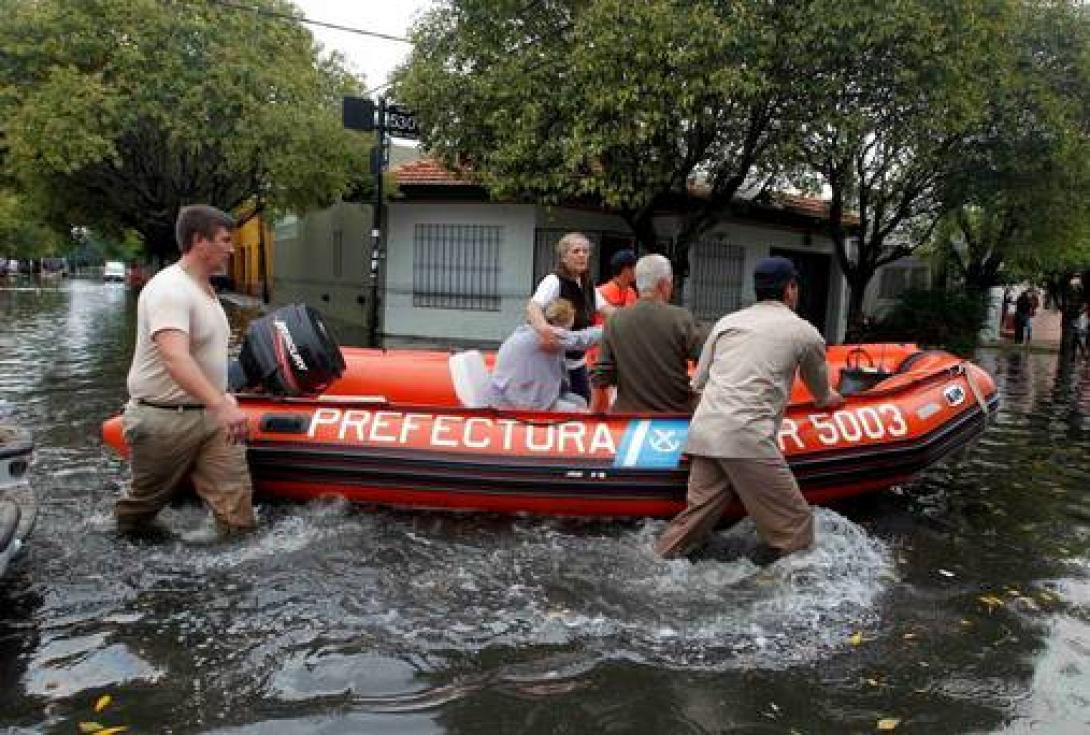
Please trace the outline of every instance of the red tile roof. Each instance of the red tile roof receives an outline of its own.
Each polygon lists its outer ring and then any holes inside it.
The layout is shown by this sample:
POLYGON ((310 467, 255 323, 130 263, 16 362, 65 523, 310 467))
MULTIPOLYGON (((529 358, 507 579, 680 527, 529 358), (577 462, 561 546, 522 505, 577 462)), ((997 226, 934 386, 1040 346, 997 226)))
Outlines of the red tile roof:
MULTIPOLYGON (((794 213, 822 219, 828 219, 831 204, 829 200, 792 194, 778 193, 772 196, 772 201, 785 210, 794 213)), ((859 219, 854 213, 846 212, 842 215, 844 224, 859 224, 859 219)))
MULTIPOLYGON (((478 185, 467 171, 458 172, 452 171, 434 159, 423 158, 393 168, 392 172, 399 185, 462 186, 471 186, 478 185)), ((773 206, 792 213, 822 219, 828 219, 830 203, 828 200, 791 194, 777 193, 772 196, 773 206)), ((844 224, 858 224, 858 218, 849 212, 844 215, 844 224)), ((703 193, 699 185, 694 185, 689 187, 692 195, 699 196, 703 193)))
POLYGON ((431 185, 454 186, 472 186, 477 184, 463 173, 457 173, 452 171, 433 159, 424 158, 395 167, 392 171, 399 185, 431 185))

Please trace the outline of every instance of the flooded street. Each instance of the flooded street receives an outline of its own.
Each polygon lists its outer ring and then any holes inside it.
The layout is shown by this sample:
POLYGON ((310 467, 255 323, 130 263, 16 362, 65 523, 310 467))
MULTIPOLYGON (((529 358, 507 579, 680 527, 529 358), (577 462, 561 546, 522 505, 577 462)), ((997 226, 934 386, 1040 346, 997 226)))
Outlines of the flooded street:
POLYGON ((1064 368, 1055 355, 987 350, 976 359, 997 378, 1003 403, 997 420, 978 444, 899 491, 819 511, 817 548, 762 569, 736 556, 758 541, 748 521, 720 534, 701 561, 662 562, 649 549, 663 522, 601 523, 362 510, 339 503, 259 504, 260 532, 241 541, 215 542, 205 511, 192 504, 168 509, 163 519, 178 537, 159 543, 123 541, 114 534, 111 510, 127 470, 99 441, 99 423, 121 408, 134 331, 135 299, 121 286, 76 279, 52 290, 0 290, 0 399, 35 436, 37 451, 31 479, 42 509, 29 549, 0 584, 0 733, 76 732, 80 721, 129 726, 131 732, 236 733, 874 732, 879 719, 897 719, 896 733, 1030 732, 1075 733, 1090 727, 1090 369, 1084 361, 1064 368), (99 714, 93 704, 106 693, 113 699, 99 714))

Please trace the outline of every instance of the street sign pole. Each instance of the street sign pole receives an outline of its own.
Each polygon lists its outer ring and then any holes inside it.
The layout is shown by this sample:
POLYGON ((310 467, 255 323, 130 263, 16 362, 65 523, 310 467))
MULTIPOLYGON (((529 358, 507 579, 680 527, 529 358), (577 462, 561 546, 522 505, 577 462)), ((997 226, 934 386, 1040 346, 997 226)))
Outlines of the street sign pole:
POLYGON ((391 135, 419 140, 420 133, 415 116, 411 110, 387 102, 385 97, 379 98, 377 112, 373 100, 356 97, 345 97, 342 104, 342 118, 344 128, 377 133, 377 143, 372 152, 371 169, 375 177, 375 190, 371 234, 369 321, 369 345, 377 347, 381 332, 379 328, 380 314, 378 303, 382 293, 385 279, 384 222, 383 174, 388 163, 387 150, 391 135))
POLYGON ((386 117, 386 101, 384 97, 379 99, 377 133, 377 154, 374 168, 375 176, 375 196, 373 211, 371 237, 369 321, 369 345, 378 348, 379 326, 379 313, 378 302, 381 291, 379 287, 379 278, 381 263, 384 258, 382 233, 383 213, 383 173, 385 169, 385 162, 387 138, 386 117))

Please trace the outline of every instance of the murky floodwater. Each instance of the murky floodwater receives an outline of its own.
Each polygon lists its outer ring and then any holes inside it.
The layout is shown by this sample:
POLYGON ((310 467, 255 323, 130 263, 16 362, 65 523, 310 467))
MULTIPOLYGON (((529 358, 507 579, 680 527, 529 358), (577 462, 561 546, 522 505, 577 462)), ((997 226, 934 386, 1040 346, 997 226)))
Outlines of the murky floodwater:
POLYGON ((76 280, 54 291, 0 291, 0 396, 35 433, 38 449, 32 477, 43 511, 28 553, 0 585, 0 732, 74 732, 84 720, 146 732, 278 733, 283 732, 871 732, 883 717, 901 720, 896 732, 1083 732, 1090 718, 1090 372, 1085 363, 1066 371, 1052 354, 984 352, 978 360, 998 378, 1004 403, 997 422, 973 450, 949 461, 902 491, 819 512, 818 547, 763 569, 735 556, 757 542, 748 522, 720 535, 702 562, 661 562, 648 549, 662 523, 589 523, 359 510, 337 503, 259 505, 261 531, 243 541, 215 542, 204 510, 192 505, 169 509, 164 518, 179 537, 158 544, 123 541, 114 536, 110 512, 126 470, 97 440, 100 420, 120 409, 132 341, 134 301, 118 286, 76 280), (93 703, 106 693, 113 701, 97 715, 93 703))

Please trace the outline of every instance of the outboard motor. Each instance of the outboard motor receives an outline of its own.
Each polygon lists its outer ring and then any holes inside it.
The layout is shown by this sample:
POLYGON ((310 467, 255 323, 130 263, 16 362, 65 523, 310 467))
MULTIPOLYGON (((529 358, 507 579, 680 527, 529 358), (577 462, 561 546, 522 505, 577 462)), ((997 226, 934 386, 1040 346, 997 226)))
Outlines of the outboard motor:
POLYGON ((346 365, 340 348, 329 329, 317 311, 303 304, 293 304, 281 308, 251 323, 245 336, 238 361, 229 366, 229 382, 231 390, 240 391, 249 388, 260 388, 270 394, 280 396, 309 396, 319 394, 344 373, 346 365))

